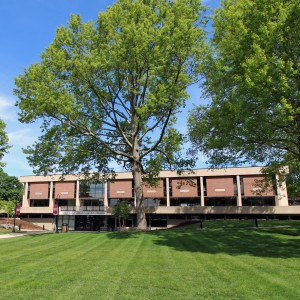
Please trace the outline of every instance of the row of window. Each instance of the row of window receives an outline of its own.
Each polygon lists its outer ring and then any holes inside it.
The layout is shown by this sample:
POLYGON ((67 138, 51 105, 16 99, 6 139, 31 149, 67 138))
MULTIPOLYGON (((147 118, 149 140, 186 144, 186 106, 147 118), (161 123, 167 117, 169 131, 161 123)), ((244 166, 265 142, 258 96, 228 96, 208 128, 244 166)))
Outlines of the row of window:
MULTIPOLYGON (((242 206, 275 206, 275 197, 242 197, 242 206)), ((204 199, 204 206, 237 206, 237 197, 215 197, 211 198, 206 196, 204 199)), ((170 206, 193 206, 200 205, 199 199, 195 198, 174 198, 170 200, 170 206)), ((145 199, 144 204, 145 208, 146 207, 168 206, 165 199, 145 199)), ((125 199, 111 199, 108 206, 113 207, 117 203, 125 199)), ((125 201, 130 205, 134 207, 134 203, 132 199, 126 199, 125 201)))
MULTIPOLYGON (((275 206, 275 197, 242 197, 242 206, 275 206)), ((205 197, 204 202, 204 206, 237 206, 237 197, 214 197, 216 198, 205 197)), ((191 206, 200 205, 199 198, 174 198, 170 200, 170 206, 191 206)), ((166 199, 162 198, 145 198, 144 203, 145 207, 150 207, 167 206, 166 199)), ((95 207, 104 206, 103 200, 81 200, 81 207, 95 207)), ((30 207, 49 207, 49 199, 43 199, 41 200, 30 200, 30 207)), ((129 205, 134 206, 134 200, 130 198, 126 199, 109 199, 109 206, 114 207, 118 202, 123 201, 127 202, 129 205)), ((75 200, 57 200, 56 202, 59 206, 72 207, 76 206, 75 200)))
MULTIPOLYGON (((79 189, 79 197, 85 199, 99 199, 104 198, 104 183, 90 183, 81 181, 79 189)), ((201 195, 200 184, 200 178, 194 178, 190 184, 188 181, 190 180, 182 180, 187 182, 184 182, 185 186, 191 184, 191 188, 194 184, 194 196, 196 197, 201 195)), ((235 175, 232 177, 233 191, 234 191, 232 196, 238 196, 238 186, 235 175)), ((76 185, 74 181, 73 184, 72 192, 66 192, 67 196, 61 198, 76 198, 76 185)), ((173 188, 172 179, 169 180, 169 193, 170 197, 179 197, 173 193, 173 188)), ((241 195, 244 196, 244 181, 242 176, 240 176, 240 187, 241 195)), ((207 196, 207 179, 205 176, 203 179, 203 184, 204 196, 207 196)), ((167 197, 166 183, 166 179, 162 179, 163 187, 163 197, 167 197)), ((53 183, 53 187, 52 198, 56 199, 60 199, 61 197, 60 195, 56 195, 55 183, 53 183)), ((33 195, 30 194, 30 182, 28 185, 28 198, 33 199, 38 194, 43 194, 41 193, 33 193, 33 195)), ((132 183, 132 190, 129 194, 129 197, 133 197, 134 193, 134 188, 132 183)), ((48 193, 47 197, 50 198, 50 182, 48 185, 48 193)), ((110 198, 110 186, 108 183, 108 198, 110 198)), ((43 196, 37 198, 46 198, 47 190, 43 196)), ((273 195, 277 195, 276 190, 273 190, 273 195)), ((173 179, 177 182, 175 183, 178 184, 178 179, 173 179)), ((264 196, 271 195, 269 194, 265 194, 264 196)), ((258 187, 257 190, 261 190, 258 187)), ((220 190, 219 188, 214 190, 220 190)), ((215 196, 214 194, 209 196, 215 196)), ((183 191, 188 191, 187 189, 183 191)), ((230 196, 229 194, 225 196, 230 196)))
MULTIPOLYGON (((104 196, 104 184, 100 183, 94 183, 80 182, 79 194, 80 198, 103 198, 104 196)), ((68 198, 76 198, 77 187, 75 182, 71 184, 73 184, 73 193, 69 194, 68 193, 68 198)), ((60 196, 56 194, 56 186, 55 182, 53 182, 52 193, 52 198, 56 199, 61 197, 60 196)), ((50 187, 50 183, 48 183, 48 193, 47 197, 50 198, 50 192, 51 188, 50 187)), ((28 198, 30 198, 30 192, 31 188, 29 182, 28 187, 28 198)))

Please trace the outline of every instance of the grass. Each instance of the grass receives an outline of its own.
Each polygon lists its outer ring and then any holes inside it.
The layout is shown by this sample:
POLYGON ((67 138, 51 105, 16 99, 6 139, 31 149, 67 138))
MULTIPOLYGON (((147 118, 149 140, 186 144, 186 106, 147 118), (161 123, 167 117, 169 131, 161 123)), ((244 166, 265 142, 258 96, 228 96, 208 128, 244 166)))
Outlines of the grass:
POLYGON ((11 228, 9 229, 5 229, 7 228, 0 227, 0 234, 3 234, 12 233, 12 229, 11 228))
POLYGON ((165 231, 113 233, 72 233, 36 235, 11 239, 0 240, 0 294, 2 299, 147 299, 300 299, 299 279, 300 271, 300 221, 259 221, 259 229, 254 228, 254 221, 205 221, 203 230, 199 230, 199 224, 165 231))

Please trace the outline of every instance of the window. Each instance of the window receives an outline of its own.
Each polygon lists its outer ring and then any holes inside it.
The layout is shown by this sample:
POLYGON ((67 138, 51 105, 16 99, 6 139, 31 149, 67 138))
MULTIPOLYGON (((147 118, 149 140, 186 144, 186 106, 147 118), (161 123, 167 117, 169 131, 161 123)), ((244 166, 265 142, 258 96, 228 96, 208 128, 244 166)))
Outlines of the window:
POLYGON ((242 205, 245 206, 275 206, 275 197, 243 197, 242 200, 242 205))
POLYGON ((111 198, 110 200, 109 198, 109 207, 113 207, 119 202, 125 202, 129 204, 127 205, 134 206, 134 199, 129 198, 119 199, 115 198, 111 198))
POLYGON ((81 201, 81 206, 104 206, 104 202, 102 200, 96 199, 84 199, 82 200, 81 201))
POLYGON ((79 191, 80 198, 92 198, 97 199, 104 198, 104 184, 102 183, 90 183, 85 181, 81 181, 83 182, 80 182, 80 193, 79 191))
POLYGON ((198 198, 171 198, 170 201, 170 205, 173 206, 191 206, 200 205, 200 198, 196 197, 198 198))
POLYGON ((49 199, 45 199, 43 200, 37 199, 39 200, 30 200, 30 207, 49 207, 49 199))
POLYGON ((76 204, 76 200, 74 199, 65 199, 67 200, 61 199, 57 199, 56 198, 55 203, 59 205, 59 207, 64 206, 75 206, 76 204))
POLYGON ((208 198, 209 197, 205 198, 205 206, 235 206, 237 205, 237 201, 236 197, 216 197, 208 198))
POLYGON ((167 199, 161 198, 144 198, 144 205, 145 207, 149 207, 166 206, 167 205, 166 200, 167 199))

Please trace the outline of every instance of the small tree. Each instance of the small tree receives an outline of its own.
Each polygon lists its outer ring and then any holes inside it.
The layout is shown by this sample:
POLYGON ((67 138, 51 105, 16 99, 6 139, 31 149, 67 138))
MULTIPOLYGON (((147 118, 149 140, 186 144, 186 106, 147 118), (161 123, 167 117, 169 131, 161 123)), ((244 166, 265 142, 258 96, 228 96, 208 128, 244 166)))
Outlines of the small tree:
POLYGON ((9 218, 13 217, 14 215, 17 201, 9 200, 10 201, 4 200, 0 200, 0 210, 4 212, 7 216, 9 218))
POLYGON ((125 228, 125 222, 127 219, 130 213, 130 209, 131 211, 129 204, 125 202, 118 202, 113 208, 113 213, 119 220, 119 225, 122 230, 126 229, 125 228))

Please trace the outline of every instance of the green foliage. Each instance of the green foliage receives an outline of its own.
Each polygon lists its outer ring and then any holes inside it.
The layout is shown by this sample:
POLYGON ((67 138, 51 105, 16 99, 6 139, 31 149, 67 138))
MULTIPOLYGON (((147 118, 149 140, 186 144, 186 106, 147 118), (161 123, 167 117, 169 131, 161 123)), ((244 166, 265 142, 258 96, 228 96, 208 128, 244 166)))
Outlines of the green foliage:
POLYGON ((17 177, 13 176, 10 176, 3 171, 4 170, 0 170, 0 199, 5 201, 12 200, 16 202, 20 202, 22 200, 23 186, 19 181, 17 177))
POLYGON ((200 70, 200 62, 206 50, 203 26, 205 22, 200 18, 203 8, 198 0, 179 0, 175 1, 159 0, 143 1, 119 0, 105 12, 100 12, 96 23, 84 23, 79 15, 72 15, 68 26, 59 28, 53 43, 42 53, 41 62, 32 65, 16 79, 15 94, 19 97, 20 121, 27 123, 42 119, 44 133, 33 147, 26 149, 30 164, 36 168, 36 172, 44 174, 58 172, 68 173, 80 171, 85 172, 93 169, 109 173, 108 162, 115 160, 130 170, 134 161, 144 166, 148 173, 155 173, 166 164, 171 167, 180 161, 186 168, 190 162, 173 153, 180 153, 183 136, 172 127, 176 119, 175 115, 184 104, 188 97, 186 89, 189 85, 197 81, 200 70))
POLYGON ((119 219, 119 223, 122 229, 124 230, 125 228, 125 222, 129 215, 131 210, 131 208, 127 202, 121 201, 123 202, 118 202, 113 208, 113 214, 119 219))
POLYGON ((0 200, 0 211, 5 213, 9 218, 14 216, 16 205, 16 201, 8 200, 10 201, 0 200))
POLYGON ((300 42, 299 38, 300 26, 300 6, 298 0, 276 0, 272 1, 264 0, 225 0, 215 14, 213 18, 215 32, 211 42, 214 52, 206 62, 206 79, 204 85, 207 96, 211 97, 212 101, 208 106, 200 106, 193 110, 189 122, 191 139, 196 147, 205 153, 213 165, 221 165, 251 163, 261 163, 276 166, 277 170, 283 165, 290 165, 292 170, 299 174, 300 140, 300 71, 299 67, 300 59, 300 42))
MULTIPOLYGON (((191 161, 180 154, 183 138, 181 134, 173 128, 177 113, 187 100, 187 87, 198 80, 201 69, 201 61, 207 50, 204 31, 203 10, 199 0, 135 0, 119 0, 105 12, 100 12, 96 22, 84 23, 79 15, 72 15, 68 26, 59 28, 53 43, 42 53, 41 62, 31 65, 16 81, 15 95, 19 98, 20 122, 30 123, 40 119, 44 122, 42 128, 44 133, 34 145, 26 150, 30 165, 34 167, 37 174, 87 172, 92 170, 104 173, 113 172, 108 163, 115 161, 126 169, 132 171, 135 183, 135 195, 141 209, 136 213, 144 215, 141 176, 155 177, 161 168, 173 167, 188 168, 191 161)), ((145 217, 138 218, 138 225, 142 221, 145 228, 145 217)))
POLYGON ((113 208, 113 214, 117 217, 126 218, 124 219, 128 218, 128 217, 130 213, 130 206, 125 202, 118 202, 113 208))
MULTIPOLYGON (((5 131, 5 127, 6 127, 5 123, 0 119, 0 159, 1 160, 5 153, 7 153, 10 146, 8 144, 8 137, 5 131)), ((5 164, 0 161, 0 166, 1 167, 5 166, 3 165, 5 164)))
POLYGON ((16 204, 22 202, 23 186, 19 181, 18 178, 14 176, 10 176, 7 174, 2 170, 0 170, 0 211, 5 213, 8 217, 12 217, 14 215, 15 211, 16 204))

